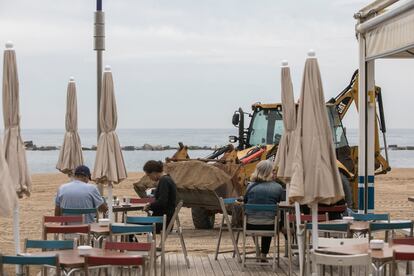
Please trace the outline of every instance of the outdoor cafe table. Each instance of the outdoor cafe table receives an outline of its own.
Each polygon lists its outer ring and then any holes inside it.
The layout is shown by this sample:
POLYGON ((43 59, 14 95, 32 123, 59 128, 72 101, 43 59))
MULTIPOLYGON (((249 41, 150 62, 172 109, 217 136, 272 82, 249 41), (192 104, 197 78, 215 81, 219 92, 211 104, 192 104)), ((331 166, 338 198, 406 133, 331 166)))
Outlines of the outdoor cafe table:
POLYGON ((121 212, 122 212, 122 221, 125 216, 126 216, 127 212, 132 211, 138 211, 143 210, 144 206, 145 208, 146 203, 131 203, 133 204, 124 205, 126 204, 117 205, 113 205, 113 211, 115 214, 115 221, 118 221, 118 213, 121 212))
MULTIPOLYGON (((85 262, 84 257, 80 255, 77 249, 67 250, 50 251, 30 253, 29 252, 30 256, 51 256, 58 255, 61 268, 64 270, 64 275, 70 275, 76 271, 78 271, 83 268, 85 262)), ((134 256, 130 254, 111 250, 107 250, 98 248, 93 248, 88 251, 88 255, 107 257, 113 257, 134 256)))
POLYGON ((391 245, 385 242, 383 249, 379 250, 371 250, 368 243, 364 244, 356 245, 347 245, 336 247, 323 248, 319 248, 315 251, 324 254, 337 254, 344 255, 365 254, 370 253, 374 267, 375 271, 375 275, 379 275, 383 270, 385 265, 393 260, 393 251, 395 250, 401 252, 414 253, 414 246, 408 245, 398 245, 400 244, 391 245))

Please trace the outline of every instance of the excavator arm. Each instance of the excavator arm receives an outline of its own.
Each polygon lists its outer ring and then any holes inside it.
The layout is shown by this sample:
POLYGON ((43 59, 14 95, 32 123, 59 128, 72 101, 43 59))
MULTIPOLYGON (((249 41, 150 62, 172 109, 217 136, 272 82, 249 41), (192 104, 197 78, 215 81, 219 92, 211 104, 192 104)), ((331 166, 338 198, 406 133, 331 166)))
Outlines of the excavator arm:
MULTIPOLYGON (((375 89, 376 103, 377 101, 376 112, 377 123, 375 126, 375 164, 376 174, 384 174, 391 170, 388 160, 388 156, 386 138, 386 129, 383 105, 382 99, 381 88, 376 86, 375 89), (379 130, 381 130, 383 137, 384 146, 385 150, 385 157, 382 155, 379 140, 379 130)), ((346 88, 340 93, 336 97, 332 99, 328 102, 336 106, 341 122, 354 102, 357 110, 358 110, 358 69, 353 74, 350 82, 346 88)), ((352 150, 352 158, 357 162, 358 154, 357 149, 355 146, 352 150)))

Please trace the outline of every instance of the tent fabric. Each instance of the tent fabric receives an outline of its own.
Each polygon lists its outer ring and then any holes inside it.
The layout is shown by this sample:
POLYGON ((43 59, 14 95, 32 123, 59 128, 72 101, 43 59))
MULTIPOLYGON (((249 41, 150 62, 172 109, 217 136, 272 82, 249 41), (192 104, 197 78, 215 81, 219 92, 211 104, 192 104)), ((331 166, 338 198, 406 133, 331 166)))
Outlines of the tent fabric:
POLYGON ((70 81, 67 88, 66 118, 65 123, 66 132, 64 138, 63 144, 61 148, 58 161, 56 167, 57 169, 66 174, 71 175, 76 167, 83 164, 83 160, 82 149, 80 138, 78 132, 77 105, 76 85, 74 81, 70 81))
POLYGON ((369 60, 386 57, 399 58, 414 58, 414 10, 409 11, 401 14, 381 24, 373 29, 368 31, 365 35, 366 45, 366 59, 369 60))
POLYGON ((4 133, 4 152, 5 160, 7 161, 12 181, 10 182, 0 182, 3 183, 13 183, 15 191, 19 197, 23 197, 23 195, 30 196, 30 192, 32 183, 27 164, 25 147, 20 134, 20 122, 19 99, 19 84, 17 70, 16 55, 14 49, 6 49, 4 53, 3 80, 3 103, 4 133))
POLYGON ((102 132, 99 138, 94 169, 92 176, 96 183, 106 183, 110 182, 117 184, 127 178, 127 174, 123 157, 118 137, 115 131, 117 124, 117 110, 114 92, 113 78, 111 71, 105 71, 103 76, 102 91, 100 106, 101 107, 99 119, 101 130, 102 132))
POLYGON ((292 151, 290 150, 292 145, 293 133, 296 127, 296 110, 294 100, 293 87, 291 79, 290 68, 286 66, 283 66, 281 72, 281 87, 282 107, 283 117, 284 131, 278 147, 277 153, 275 159, 275 167, 277 170, 277 177, 291 177, 292 151))
POLYGON ((336 163, 336 157, 332 138, 332 134, 327 115, 321 78, 318 63, 316 58, 307 58, 303 76, 297 123, 297 127, 295 133, 293 152, 292 176, 290 184, 289 201, 294 202, 311 205, 316 203, 333 204, 343 198, 344 194, 338 169, 336 163))

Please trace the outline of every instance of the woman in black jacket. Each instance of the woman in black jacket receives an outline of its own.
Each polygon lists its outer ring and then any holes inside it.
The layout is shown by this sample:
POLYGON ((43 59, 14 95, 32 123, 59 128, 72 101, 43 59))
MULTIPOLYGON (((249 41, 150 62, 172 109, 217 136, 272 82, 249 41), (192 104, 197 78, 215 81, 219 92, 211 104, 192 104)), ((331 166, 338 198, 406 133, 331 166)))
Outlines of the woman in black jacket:
MULTIPOLYGON (((152 216, 160 216, 167 215, 167 226, 169 223, 174 213, 176 205, 176 184, 169 175, 163 172, 163 163, 160 161, 150 160, 145 163, 143 169, 147 176, 153 181, 159 182, 158 183, 154 196, 156 200, 152 203, 146 205, 144 209, 146 211, 150 210, 153 212, 152 216)), ((157 225, 157 234, 161 231, 163 225, 157 225)))

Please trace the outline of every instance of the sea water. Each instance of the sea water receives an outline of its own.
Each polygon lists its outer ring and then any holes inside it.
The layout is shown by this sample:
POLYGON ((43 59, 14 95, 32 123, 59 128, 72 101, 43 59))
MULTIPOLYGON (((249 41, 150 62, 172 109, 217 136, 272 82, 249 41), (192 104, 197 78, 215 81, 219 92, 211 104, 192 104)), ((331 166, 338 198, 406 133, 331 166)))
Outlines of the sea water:
MULTIPOLYGON (((123 146, 131 146, 140 147, 146 144, 168 146, 177 146, 178 142, 182 142, 186 145, 191 146, 198 146, 219 147, 228 144, 229 135, 237 135, 237 128, 232 129, 122 129, 116 130, 122 147, 123 146)), ((29 168, 32 173, 48 173, 57 171, 55 167, 59 155, 59 151, 56 150, 52 151, 27 151, 27 156, 29 168)), ((156 151, 136 151, 123 151, 125 163, 128 171, 142 171, 143 164, 149 159, 163 160, 167 157, 171 157, 175 152, 175 150, 156 151)), ((31 141, 38 146, 61 146, 64 134, 64 130, 30 129, 32 130, 22 130, 22 137, 24 141, 31 141)), ((388 150, 389 160, 391 168, 414 168, 414 150, 388 150)), ((389 129, 386 135, 388 145, 409 146, 414 146, 414 129, 389 129)), ((90 129, 81 129, 79 133, 83 147, 90 147, 97 144, 96 130, 90 129)), ((358 130, 350 129, 347 132, 347 137, 350 145, 357 145, 358 141, 358 130)), ((93 167, 96 151, 84 151, 83 154, 86 165, 93 167)), ((211 150, 193 150, 189 152, 190 157, 195 158, 204 157, 211 153, 211 150)))

